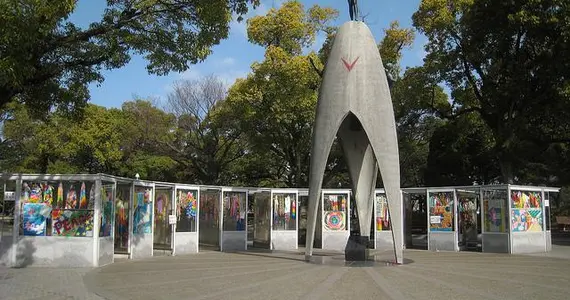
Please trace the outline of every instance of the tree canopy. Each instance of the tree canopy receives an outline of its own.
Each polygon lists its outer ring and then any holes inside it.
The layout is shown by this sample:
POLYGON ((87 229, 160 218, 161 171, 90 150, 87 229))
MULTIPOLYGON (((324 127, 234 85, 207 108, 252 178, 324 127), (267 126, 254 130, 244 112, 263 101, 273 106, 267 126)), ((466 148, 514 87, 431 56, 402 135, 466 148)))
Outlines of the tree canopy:
POLYGON ((44 113, 54 106, 63 109, 83 108, 89 98, 88 83, 104 81, 101 70, 119 68, 126 65, 133 54, 143 55, 148 62, 147 69, 149 73, 161 75, 174 71, 179 72, 187 70, 189 66, 205 59, 211 52, 211 47, 228 36, 229 24, 234 13, 240 17, 247 12, 249 3, 258 5, 260 0, 222 0, 200 1, 148 0, 143 1, 123 0, 108 0, 106 9, 100 20, 92 23, 85 29, 67 20, 76 8, 77 0, 48 1, 44 0, 0 1, 0 99, 0 109, 4 109, 8 103, 15 100, 28 106, 31 112, 44 113))
POLYGON ((490 130, 495 153, 501 167, 502 181, 512 182, 524 174, 517 173, 515 166, 534 158, 528 156, 529 148, 570 141, 568 134, 568 122, 570 87, 570 49, 569 45, 570 29, 569 23, 570 7, 562 0, 515 1, 469 0, 442 1, 438 0, 423 0, 413 18, 414 26, 428 37, 425 66, 437 79, 450 87, 453 103, 453 116, 475 112, 490 130))

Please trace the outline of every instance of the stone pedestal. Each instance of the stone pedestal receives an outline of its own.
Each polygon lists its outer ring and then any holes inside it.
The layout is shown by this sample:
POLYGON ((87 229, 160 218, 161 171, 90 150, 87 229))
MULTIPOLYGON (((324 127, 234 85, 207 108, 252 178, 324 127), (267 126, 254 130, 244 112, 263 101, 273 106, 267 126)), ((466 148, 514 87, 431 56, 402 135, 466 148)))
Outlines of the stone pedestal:
POLYGON ((345 250, 345 261, 368 261, 368 254, 367 245, 369 241, 369 237, 365 236, 361 236, 351 235, 348 240, 345 250))

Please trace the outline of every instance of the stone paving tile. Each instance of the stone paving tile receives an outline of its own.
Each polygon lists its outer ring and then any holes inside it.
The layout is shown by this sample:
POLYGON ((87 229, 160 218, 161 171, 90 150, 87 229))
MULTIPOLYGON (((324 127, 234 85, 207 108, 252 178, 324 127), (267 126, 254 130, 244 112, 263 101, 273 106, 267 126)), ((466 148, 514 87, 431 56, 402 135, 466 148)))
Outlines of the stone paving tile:
POLYGON ((85 286, 83 280, 83 276, 92 269, 66 269, 36 268, 30 267, 20 269, 0 268, 0 299, 66 299, 74 299, 99 300, 104 299, 88 291, 85 286))
POLYGON ((144 260, 122 261, 97 269, 32 268, 14 269, 0 268, 0 299, 85 299, 89 300, 114 299, 230 299, 234 300, 267 299, 327 299, 391 299, 395 300, 430 299, 568 299, 570 291, 570 247, 555 246, 552 253, 533 255, 513 255, 478 253, 432 252, 413 250, 406 251, 405 256, 411 263, 400 266, 389 266, 381 263, 345 266, 344 262, 329 260, 324 264, 308 264, 301 253, 231 253, 205 252, 195 255, 168 257, 156 257, 144 260))
MULTIPOLYGON (((395 300, 424 299, 567 299, 570 292, 570 260, 553 257, 474 253, 407 251, 405 256, 413 262, 402 266, 389 266, 380 263, 364 266, 326 265, 304 263, 302 254, 262 253, 235 254, 212 252, 204 252, 197 255, 153 258, 145 261, 131 261, 110 265, 88 273, 85 278, 86 284, 89 289, 108 299, 312 299, 391 299, 395 300)), ((570 247, 556 251, 570 252, 570 247)))

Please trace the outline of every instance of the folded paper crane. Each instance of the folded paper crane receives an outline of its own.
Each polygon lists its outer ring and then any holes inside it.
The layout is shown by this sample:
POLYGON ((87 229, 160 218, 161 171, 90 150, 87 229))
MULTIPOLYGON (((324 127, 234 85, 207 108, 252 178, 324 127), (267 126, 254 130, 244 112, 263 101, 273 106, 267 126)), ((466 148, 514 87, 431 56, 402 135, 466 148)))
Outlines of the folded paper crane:
POLYGON ((356 203, 361 236, 368 238, 372 219, 374 196, 378 170, 380 170, 388 202, 392 226, 396 263, 402 263, 403 255, 402 200, 401 201, 399 159, 395 120, 387 78, 377 46, 369 29, 363 22, 349 21, 341 26, 336 35, 325 69, 319 96, 312 140, 309 186, 309 200, 305 258, 309 260, 312 254, 319 200, 321 193, 324 172, 330 150, 336 136, 339 140, 344 152, 353 186, 352 188, 356 203))

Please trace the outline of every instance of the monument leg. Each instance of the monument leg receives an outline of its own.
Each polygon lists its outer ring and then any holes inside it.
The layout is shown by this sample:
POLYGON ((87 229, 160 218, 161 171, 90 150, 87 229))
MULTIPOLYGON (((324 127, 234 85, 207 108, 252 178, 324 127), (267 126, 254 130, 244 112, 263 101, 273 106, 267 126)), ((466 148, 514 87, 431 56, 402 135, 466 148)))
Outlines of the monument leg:
POLYGON ((388 126, 381 127, 370 119, 368 123, 363 122, 366 131, 369 135, 372 148, 379 168, 387 198, 393 237, 396 263, 403 264, 403 235, 402 196, 400 188, 400 173, 398 147, 398 141, 394 130, 388 126), (373 126, 368 127, 369 123, 373 126))
POLYGON ((313 141, 311 150, 310 165, 309 188, 308 210, 307 219, 306 247, 305 252, 306 260, 309 260, 312 255, 314 242, 318 208, 320 201, 324 173, 331 148, 339 125, 342 119, 337 116, 338 112, 330 111, 323 109, 321 113, 317 113, 315 123, 316 124, 313 133, 313 141), (339 120, 336 122, 330 122, 335 119, 339 120))
POLYGON ((367 245, 370 239, 370 228, 373 212, 373 202, 378 170, 376 160, 366 134, 362 129, 359 122, 354 115, 350 114, 340 127, 338 134, 354 188, 353 192, 355 199, 359 222, 360 236, 350 236, 345 251, 345 259, 349 261, 359 261, 367 259, 367 245))

